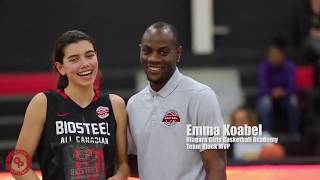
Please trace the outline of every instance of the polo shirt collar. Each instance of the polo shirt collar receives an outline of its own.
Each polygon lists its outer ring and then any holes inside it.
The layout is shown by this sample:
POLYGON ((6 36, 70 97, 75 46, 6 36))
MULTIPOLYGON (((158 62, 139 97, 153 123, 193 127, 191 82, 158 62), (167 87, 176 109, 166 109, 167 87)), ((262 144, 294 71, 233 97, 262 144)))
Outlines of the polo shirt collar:
POLYGON ((179 83, 182 78, 182 75, 178 69, 177 67, 174 73, 163 87, 157 92, 155 92, 151 87, 149 82, 149 90, 152 95, 157 95, 157 94, 161 96, 162 97, 166 97, 172 93, 175 90, 179 83))

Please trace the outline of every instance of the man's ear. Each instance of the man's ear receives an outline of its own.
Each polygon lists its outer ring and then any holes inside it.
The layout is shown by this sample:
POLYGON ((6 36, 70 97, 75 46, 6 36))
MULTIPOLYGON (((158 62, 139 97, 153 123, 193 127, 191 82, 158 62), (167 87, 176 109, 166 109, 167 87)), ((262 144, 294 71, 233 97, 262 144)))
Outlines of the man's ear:
POLYGON ((181 63, 180 62, 180 60, 182 53, 182 46, 178 46, 177 49, 177 64, 181 63))
POLYGON ((54 64, 56 68, 60 75, 65 76, 66 74, 66 73, 63 66, 60 62, 55 62, 54 64))

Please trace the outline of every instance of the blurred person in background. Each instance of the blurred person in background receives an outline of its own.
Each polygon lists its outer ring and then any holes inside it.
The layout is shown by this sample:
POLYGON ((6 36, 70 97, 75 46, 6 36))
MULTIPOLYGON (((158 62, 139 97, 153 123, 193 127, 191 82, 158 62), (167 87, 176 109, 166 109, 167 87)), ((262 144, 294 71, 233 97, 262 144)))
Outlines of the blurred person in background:
MULTIPOLYGON (((233 158, 240 160, 258 160, 261 152, 263 148, 267 143, 253 143, 249 142, 251 143, 233 143, 233 158)), ((245 125, 252 126, 258 126, 258 121, 256 113, 250 107, 246 106, 241 106, 232 112, 231 117, 231 125, 234 126, 241 126, 245 125)), ((272 137, 270 133, 266 131, 263 131, 262 136, 263 137, 272 137)))
POLYGON ((320 58, 320 0, 297 0, 297 1, 294 13, 293 37, 293 42, 298 54, 297 59, 297 63, 304 65, 312 65, 315 70, 314 76, 315 82, 319 86, 320 58))
POLYGON ((314 71, 313 78, 314 86, 303 94, 303 100, 304 106, 303 110, 304 132, 305 136, 304 138, 305 142, 309 145, 308 155, 320 154, 320 113, 319 109, 320 101, 320 0, 296 0, 299 2, 296 6, 294 17, 294 24, 293 28, 294 32, 293 36, 295 44, 298 49, 299 54, 298 58, 298 62, 303 65, 307 65, 313 67, 314 71))
POLYGON ((281 38, 275 38, 273 43, 268 50, 267 56, 262 62, 259 66, 258 72, 259 84, 259 97, 257 107, 257 111, 262 124, 265 130, 271 133, 273 132, 273 125, 278 123, 274 121, 274 109, 275 105, 285 111, 287 116, 290 134, 298 138, 299 136, 299 109, 298 102, 296 94, 295 75, 295 65, 292 60, 288 56, 286 50, 286 45, 285 41, 281 38))

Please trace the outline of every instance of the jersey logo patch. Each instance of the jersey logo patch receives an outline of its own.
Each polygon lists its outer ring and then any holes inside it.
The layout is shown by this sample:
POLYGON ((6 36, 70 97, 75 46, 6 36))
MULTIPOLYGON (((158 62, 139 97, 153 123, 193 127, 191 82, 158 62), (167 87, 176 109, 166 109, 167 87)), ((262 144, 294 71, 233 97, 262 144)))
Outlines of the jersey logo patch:
POLYGON ((167 126, 172 126, 176 124, 178 122, 180 122, 180 118, 177 111, 173 110, 168 110, 170 111, 167 111, 162 121, 163 124, 167 126))
POLYGON ((103 119, 109 116, 109 108, 108 107, 100 106, 96 109, 96 112, 97 116, 101 119, 103 119))

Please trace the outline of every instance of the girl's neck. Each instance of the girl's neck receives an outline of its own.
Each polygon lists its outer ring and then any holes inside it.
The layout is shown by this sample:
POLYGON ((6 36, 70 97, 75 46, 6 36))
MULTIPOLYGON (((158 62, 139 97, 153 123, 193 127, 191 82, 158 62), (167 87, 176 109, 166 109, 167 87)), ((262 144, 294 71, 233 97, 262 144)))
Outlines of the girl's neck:
POLYGON ((81 107, 83 108, 87 106, 91 103, 92 100, 95 95, 95 92, 92 85, 92 87, 81 87, 81 88, 68 85, 64 90, 67 95, 76 103, 81 107))

